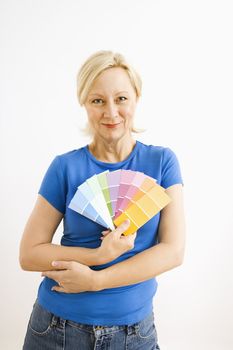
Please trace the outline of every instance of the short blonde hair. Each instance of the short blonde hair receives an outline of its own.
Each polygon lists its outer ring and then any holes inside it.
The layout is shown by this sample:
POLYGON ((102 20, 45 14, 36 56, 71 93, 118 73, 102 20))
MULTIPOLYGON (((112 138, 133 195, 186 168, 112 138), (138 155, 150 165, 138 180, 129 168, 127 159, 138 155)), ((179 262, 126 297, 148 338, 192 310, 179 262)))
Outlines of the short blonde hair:
MULTIPOLYGON (((136 71, 126 60, 122 54, 106 50, 100 50, 90 56, 84 63, 79 70, 77 76, 77 94, 78 100, 81 106, 85 104, 87 97, 92 86, 97 77, 104 71, 107 69, 117 67, 123 68, 127 73, 130 79, 132 85, 136 93, 138 99, 141 95, 142 85, 142 81, 139 74, 136 71)), ((133 127, 131 131, 137 133, 145 131, 144 129, 140 129, 133 127)), ((91 129, 88 124, 85 130, 84 130, 86 134, 91 134, 91 129)))

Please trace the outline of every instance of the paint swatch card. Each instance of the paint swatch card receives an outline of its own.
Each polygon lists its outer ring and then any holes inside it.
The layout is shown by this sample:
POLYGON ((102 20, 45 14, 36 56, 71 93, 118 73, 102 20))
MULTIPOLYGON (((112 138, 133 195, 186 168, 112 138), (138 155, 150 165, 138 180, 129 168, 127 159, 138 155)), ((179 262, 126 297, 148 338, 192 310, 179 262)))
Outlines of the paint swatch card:
POLYGON ((165 189, 156 183, 156 179, 137 171, 123 169, 110 172, 106 171, 91 177, 78 187, 68 207, 100 225, 113 230, 128 218, 130 221, 130 225, 124 235, 128 235, 134 233, 143 225, 167 205, 171 201, 170 197, 166 194, 165 189))

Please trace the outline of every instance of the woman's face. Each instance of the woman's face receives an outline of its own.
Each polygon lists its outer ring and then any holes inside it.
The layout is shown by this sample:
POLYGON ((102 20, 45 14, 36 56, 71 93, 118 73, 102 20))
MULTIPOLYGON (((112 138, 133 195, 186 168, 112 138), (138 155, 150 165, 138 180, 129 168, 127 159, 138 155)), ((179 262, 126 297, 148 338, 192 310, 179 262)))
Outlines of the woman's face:
POLYGON ((137 102, 137 97, 128 75, 124 69, 117 67, 106 69, 95 81, 90 90, 84 105, 86 109, 89 121, 95 137, 99 137, 109 142, 116 141, 118 140, 127 134, 130 136, 133 123, 134 114, 137 102))

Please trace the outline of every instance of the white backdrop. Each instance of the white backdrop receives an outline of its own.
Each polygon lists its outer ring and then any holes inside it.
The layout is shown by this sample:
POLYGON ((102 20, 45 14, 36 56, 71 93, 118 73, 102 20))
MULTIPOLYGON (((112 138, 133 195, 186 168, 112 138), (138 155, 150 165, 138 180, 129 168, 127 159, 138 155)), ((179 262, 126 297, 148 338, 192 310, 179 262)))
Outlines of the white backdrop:
MULTIPOLYGON (((175 1, 77 0, 0 0, 1 42, 0 68, 1 74, 1 239, 1 279, 0 316, 1 349, 8 350, 21 349, 28 319, 41 277, 39 273, 21 271, 18 261, 18 249, 24 226, 34 204, 43 175, 54 156, 79 147, 89 142, 78 130, 85 124, 85 111, 79 107, 76 97, 76 75, 80 66, 89 55, 100 49, 109 49, 123 53, 141 74, 143 81, 143 94, 136 113, 137 127, 147 127, 147 131, 136 138, 149 144, 168 146, 174 150, 180 162, 184 183, 187 230, 187 241, 184 265, 158 276, 159 288, 154 300, 156 323, 161 350, 231 350, 233 346, 232 328, 233 324, 232 239, 232 177, 232 132, 230 121, 233 117, 232 99, 233 93, 233 54, 232 49, 233 19, 232 1, 218 0, 175 1)), ((59 242, 61 231, 60 227, 54 241, 59 242)))

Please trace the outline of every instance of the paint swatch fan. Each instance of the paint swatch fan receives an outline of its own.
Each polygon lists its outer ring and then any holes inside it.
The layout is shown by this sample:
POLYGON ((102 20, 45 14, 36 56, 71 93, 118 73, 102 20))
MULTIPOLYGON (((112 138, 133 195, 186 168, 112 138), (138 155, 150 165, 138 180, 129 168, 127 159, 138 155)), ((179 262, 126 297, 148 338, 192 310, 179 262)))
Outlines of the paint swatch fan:
POLYGON ((166 194, 165 189, 156 183, 156 180, 148 176, 141 172, 121 169, 114 171, 106 171, 91 177, 79 186, 68 207, 101 225, 112 230, 113 230, 127 219, 131 220, 129 228, 125 231, 124 235, 128 235, 135 232, 162 209, 171 201, 170 197, 166 194))

